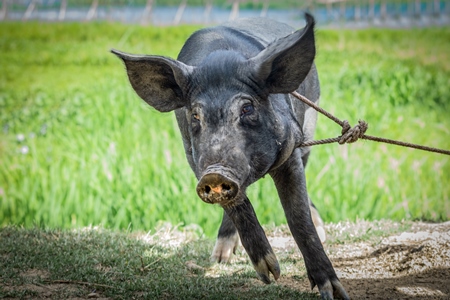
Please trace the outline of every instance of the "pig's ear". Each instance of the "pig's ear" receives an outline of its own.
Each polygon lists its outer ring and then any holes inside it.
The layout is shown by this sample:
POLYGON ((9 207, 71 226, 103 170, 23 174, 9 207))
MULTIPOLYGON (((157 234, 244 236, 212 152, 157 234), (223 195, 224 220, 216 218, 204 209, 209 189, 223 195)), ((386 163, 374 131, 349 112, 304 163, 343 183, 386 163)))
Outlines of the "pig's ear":
POLYGON ((151 106, 161 112, 168 112, 186 105, 183 91, 192 68, 178 61, 169 58, 158 56, 143 56, 127 54, 116 50, 110 50, 124 61, 129 79, 132 86, 138 95, 151 106))
POLYGON ((305 27, 283 38, 277 40, 270 44, 256 56, 249 60, 253 66, 253 74, 260 83, 266 88, 268 93, 287 93, 295 91, 303 81, 311 69, 315 55, 315 49, 314 28, 315 22, 313 17, 309 14, 304 14, 307 22, 305 27))

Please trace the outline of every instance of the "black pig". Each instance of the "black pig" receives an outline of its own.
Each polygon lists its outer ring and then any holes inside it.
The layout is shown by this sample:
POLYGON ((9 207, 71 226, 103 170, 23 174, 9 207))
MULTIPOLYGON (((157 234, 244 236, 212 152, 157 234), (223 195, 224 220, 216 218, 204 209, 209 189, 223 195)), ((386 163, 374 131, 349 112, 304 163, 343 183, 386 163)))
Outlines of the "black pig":
POLYGON ((250 258, 256 271, 263 282, 270 283, 269 272, 277 279, 281 274, 278 262, 245 192, 248 186, 268 173, 273 178, 292 234, 302 253, 312 287, 317 285, 323 299, 349 298, 323 249, 322 244, 313 222, 323 231, 320 218, 309 199, 306 188, 304 169, 310 150, 296 148, 303 142, 312 139, 316 121, 316 113, 289 95, 295 90, 318 103, 320 91, 317 72, 313 62, 315 57, 314 18, 306 13, 307 25, 301 30, 295 31, 287 25, 266 19, 250 19, 235 21, 224 25, 197 31, 186 42, 176 60, 160 56, 132 55, 113 50, 125 63, 131 85, 140 97, 150 105, 161 112, 175 111, 188 161, 198 180, 197 193, 202 200, 208 203, 217 203, 225 210, 212 258, 219 262, 227 262, 240 239, 250 258))

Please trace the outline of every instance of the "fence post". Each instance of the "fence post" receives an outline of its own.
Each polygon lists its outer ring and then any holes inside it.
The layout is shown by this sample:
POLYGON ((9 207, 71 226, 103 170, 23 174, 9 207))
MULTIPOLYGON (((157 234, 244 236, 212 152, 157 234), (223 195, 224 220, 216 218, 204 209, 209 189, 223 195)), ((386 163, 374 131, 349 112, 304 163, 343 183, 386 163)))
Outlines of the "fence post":
POLYGON ((229 20, 235 20, 239 15, 239 0, 234 0, 233 4, 232 5, 232 10, 229 17, 229 20))
POLYGON ((187 4, 187 0, 182 0, 179 6, 174 19, 174 25, 178 25, 180 22, 185 9, 187 4))
POLYGON ((147 0, 146 6, 141 18, 141 24, 143 25, 147 25, 149 23, 150 15, 152 8, 153 0, 147 0))
POLYGON ((331 1, 324 1, 326 2, 327 16, 327 22, 331 20, 332 22, 334 18, 333 15, 332 5, 333 5, 331 1))
POLYGON ((37 0, 32 0, 28 6, 26 11, 25 11, 24 15, 22 19, 23 21, 27 20, 31 17, 32 13, 34 10, 36 6, 37 0))
POLYGON ((205 6, 205 13, 204 11, 205 21, 207 23, 209 23, 210 19, 210 15, 212 10, 212 4, 211 0, 207 0, 209 1, 206 1, 205 6))
POLYGON ((344 21, 345 21, 346 3, 345 0, 340 0, 340 7, 339 18, 341 22, 344 21))
POLYGON ((262 10, 260 16, 262 17, 266 17, 267 15, 269 4, 269 0, 264 0, 262 10))
POLYGON ((373 0, 369 0, 369 10, 368 15, 370 20, 373 21, 373 20, 375 16, 375 10, 374 5, 375 7, 375 1, 373 0))
POLYGON ((440 1, 438 0, 434 0, 434 6, 433 4, 434 11, 434 15, 435 13, 438 17, 440 13, 440 1))
POLYGON ((0 20, 5 20, 7 17, 7 12, 8 0, 2 0, 2 10, 0 12, 0 20))
POLYGON ((380 11, 381 18, 382 20, 386 20, 387 16, 387 7, 386 0, 382 0, 381 2, 380 11))
POLYGON ((63 21, 65 18, 67 6, 67 0, 62 0, 61 2, 60 9, 59 13, 58 18, 59 21, 63 21))
POLYGON ((86 17, 87 22, 88 21, 92 20, 95 16, 97 7, 98 7, 98 0, 93 0, 92 4, 90 8, 86 17))
POLYGON ((360 0, 357 0, 355 4, 355 9, 354 18, 356 22, 359 22, 361 18, 361 5, 360 7, 361 3, 360 0))

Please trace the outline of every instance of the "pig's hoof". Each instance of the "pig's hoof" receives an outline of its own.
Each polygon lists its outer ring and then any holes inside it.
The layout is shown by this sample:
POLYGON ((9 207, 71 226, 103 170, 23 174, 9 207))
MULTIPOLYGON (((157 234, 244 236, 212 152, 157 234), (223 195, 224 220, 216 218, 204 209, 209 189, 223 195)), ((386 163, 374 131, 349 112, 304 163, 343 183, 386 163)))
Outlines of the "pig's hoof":
POLYGON ((342 299, 349 300, 350 298, 342 285, 338 279, 334 279, 332 280, 328 280, 321 286, 319 286, 319 291, 322 299, 342 299))
POLYGON ((270 284, 270 272, 274 276, 275 281, 279 278, 280 274, 280 268, 276 257, 274 253, 270 253, 266 255, 259 262, 255 264, 254 263, 254 268, 263 282, 267 284, 270 284))
POLYGON ((223 263, 227 263, 230 262, 232 254, 234 254, 237 247, 239 243, 239 236, 237 232, 235 234, 227 237, 219 237, 217 240, 210 259, 213 262, 223 263))

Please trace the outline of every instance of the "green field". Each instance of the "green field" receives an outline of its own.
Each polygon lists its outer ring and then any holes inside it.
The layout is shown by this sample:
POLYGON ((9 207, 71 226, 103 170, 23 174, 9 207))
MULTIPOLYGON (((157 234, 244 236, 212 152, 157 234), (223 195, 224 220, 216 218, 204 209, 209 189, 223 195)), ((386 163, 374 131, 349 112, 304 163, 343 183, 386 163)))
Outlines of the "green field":
MULTIPOLYGON (((203 203, 195 194, 196 180, 185 159, 183 147, 173 114, 160 114, 143 103, 130 88, 121 62, 108 52, 110 48, 136 53, 161 54, 175 58, 185 39, 198 27, 150 27, 105 23, 56 24, 52 23, 0 23, 0 216, 0 225, 19 224, 30 227, 68 228, 102 224, 105 228, 151 230, 160 222, 168 221, 174 224, 199 224, 208 236, 213 236, 218 228, 222 213, 221 208, 203 203)), ((450 149, 450 28, 402 30, 317 30, 318 51, 317 62, 322 88, 321 105, 342 119, 348 119, 352 125, 362 118, 370 124, 368 134, 450 149)), ((329 145, 315 147, 307 168, 308 189, 312 198, 327 223, 348 219, 421 219, 435 221, 450 219, 450 157, 364 141, 351 145, 329 145)), ((268 176, 249 189, 248 193, 262 224, 283 224, 285 219, 270 177, 268 176)), ((336 137, 340 132, 340 127, 321 116, 315 138, 336 137)))

